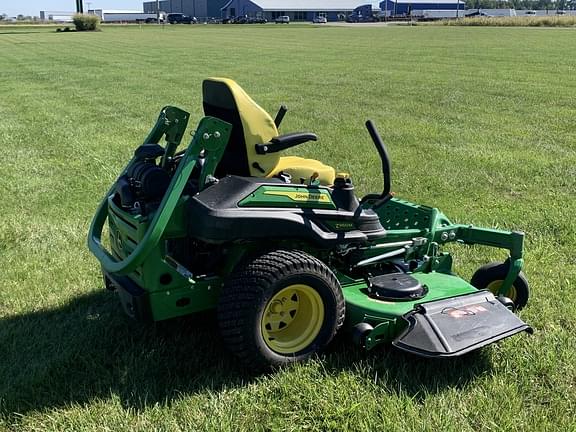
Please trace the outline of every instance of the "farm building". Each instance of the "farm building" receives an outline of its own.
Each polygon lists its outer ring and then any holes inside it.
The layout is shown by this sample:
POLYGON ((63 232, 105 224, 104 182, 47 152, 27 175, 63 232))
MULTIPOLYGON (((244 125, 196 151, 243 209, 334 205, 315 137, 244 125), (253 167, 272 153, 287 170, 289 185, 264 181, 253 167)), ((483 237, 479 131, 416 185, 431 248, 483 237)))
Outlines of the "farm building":
POLYGON ((258 16, 263 17, 270 21, 280 16, 288 15, 291 21, 311 21, 317 16, 325 16, 330 21, 342 20, 351 15, 358 17, 374 14, 399 15, 409 15, 413 11, 436 10, 464 10, 466 4, 461 0, 393 0, 377 1, 347 0, 230 0, 222 9, 222 17, 247 16, 258 16))
MULTIPOLYGON (((201 19, 208 18, 222 18, 243 16, 254 17, 262 17, 271 22, 279 16, 289 16, 291 21, 311 21, 318 16, 324 16, 330 21, 343 20, 352 15, 358 18, 367 16, 371 14, 402 15, 409 15, 412 11, 437 10, 464 10, 464 1, 460 0, 386 0, 382 1, 360 0, 160 0, 159 5, 161 11, 168 13, 181 13, 201 19)), ((156 1, 147 1, 143 3, 144 13, 156 13, 156 1)))
MULTIPOLYGON (((201 19, 208 18, 220 18, 222 13, 221 10, 229 0, 161 0, 159 3, 160 11, 168 13, 181 13, 201 19)), ((156 1, 148 1, 143 3, 143 11, 149 13, 156 13, 156 1)))
POLYGON ((318 16, 324 16, 330 21, 344 20, 347 16, 351 14, 359 7, 370 8, 375 12, 379 11, 379 5, 377 1, 365 1, 363 5, 362 0, 229 0, 227 4, 222 8, 222 17, 247 16, 254 16, 263 17, 270 21, 275 19, 280 16, 289 16, 291 21, 311 21, 318 16))
MULTIPOLYGON (((420 15, 424 11, 440 11, 457 10, 464 11, 465 7, 465 2, 461 0, 385 0, 380 3, 380 9, 385 12, 388 16, 409 15, 420 15)), ((465 16, 463 12, 461 16, 465 16)))

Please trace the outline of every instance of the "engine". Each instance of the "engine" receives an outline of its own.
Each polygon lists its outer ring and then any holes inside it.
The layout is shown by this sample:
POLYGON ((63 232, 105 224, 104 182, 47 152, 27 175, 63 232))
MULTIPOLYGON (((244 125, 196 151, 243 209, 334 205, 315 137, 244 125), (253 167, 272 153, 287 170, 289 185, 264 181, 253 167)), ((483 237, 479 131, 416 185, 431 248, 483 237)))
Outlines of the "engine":
POLYGON ((147 144, 138 148, 135 153, 135 157, 136 161, 130 167, 124 175, 119 178, 116 184, 115 202, 125 210, 133 212, 140 212, 145 213, 151 205, 156 206, 161 200, 169 186, 171 179, 171 174, 168 169, 163 168, 156 163, 157 159, 164 154, 164 149, 160 146, 156 144, 147 144))

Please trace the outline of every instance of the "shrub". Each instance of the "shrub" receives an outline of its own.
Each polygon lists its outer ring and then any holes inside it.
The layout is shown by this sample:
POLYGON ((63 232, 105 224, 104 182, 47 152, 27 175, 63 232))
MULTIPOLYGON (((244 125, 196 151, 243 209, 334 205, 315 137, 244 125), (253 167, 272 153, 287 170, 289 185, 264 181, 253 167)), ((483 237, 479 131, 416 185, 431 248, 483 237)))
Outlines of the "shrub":
POLYGON ((95 31, 99 29, 100 22, 100 18, 96 15, 90 14, 75 14, 73 17, 73 22, 75 26, 77 31, 95 31))

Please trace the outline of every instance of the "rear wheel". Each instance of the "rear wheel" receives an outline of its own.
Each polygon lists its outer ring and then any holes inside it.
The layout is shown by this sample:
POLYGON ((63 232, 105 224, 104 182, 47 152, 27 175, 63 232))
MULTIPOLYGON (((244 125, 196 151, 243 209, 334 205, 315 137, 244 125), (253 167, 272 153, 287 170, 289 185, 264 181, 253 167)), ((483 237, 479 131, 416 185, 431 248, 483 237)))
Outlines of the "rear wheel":
POLYGON ((222 336, 228 348, 250 367, 259 369, 304 360, 325 348, 342 325, 345 311, 344 301, 339 283, 328 267, 318 259, 303 252, 277 250, 260 256, 237 270, 223 288, 218 307, 218 320, 222 336))
MULTIPOLYGON (((471 280, 472 285, 479 289, 487 289, 497 296, 507 274, 509 269, 509 265, 506 261, 505 263, 493 262, 479 268, 474 274, 471 280)), ((528 303, 529 297, 529 285, 526 276, 521 271, 506 296, 512 301, 517 309, 521 309, 528 303)))

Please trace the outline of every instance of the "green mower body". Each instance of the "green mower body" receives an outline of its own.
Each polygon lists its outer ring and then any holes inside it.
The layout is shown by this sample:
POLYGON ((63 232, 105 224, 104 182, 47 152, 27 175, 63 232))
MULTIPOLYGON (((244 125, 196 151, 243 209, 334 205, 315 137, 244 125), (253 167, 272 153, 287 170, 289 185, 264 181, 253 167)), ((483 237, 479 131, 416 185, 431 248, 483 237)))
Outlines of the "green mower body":
MULTIPOLYGON (((294 158, 270 163, 269 155, 316 138, 310 133, 261 137, 255 132, 259 113, 248 97, 231 80, 217 79, 205 81, 205 112, 187 149, 177 152, 190 115, 174 107, 163 108, 157 123, 104 198, 92 222, 88 240, 90 250, 101 263, 106 287, 118 292, 126 313, 139 321, 155 322, 217 308, 221 334, 227 347, 253 368, 302 360, 323 349, 343 325, 365 350, 390 341, 399 349, 427 357, 457 356, 530 328, 512 312, 528 302, 528 286, 522 270, 523 233, 454 224, 438 210, 393 197, 390 191, 390 165, 385 148, 371 122, 366 123, 383 162, 384 192, 358 200, 348 175, 336 175, 319 162, 294 158), (479 269, 470 284, 453 273, 451 255, 442 250, 445 244, 454 242, 485 245, 509 250, 508 260, 479 269), (240 171, 234 162, 248 167, 240 171), (108 236, 101 235, 107 226, 108 236)), ((275 130, 268 117, 263 116, 264 130, 275 130)))

